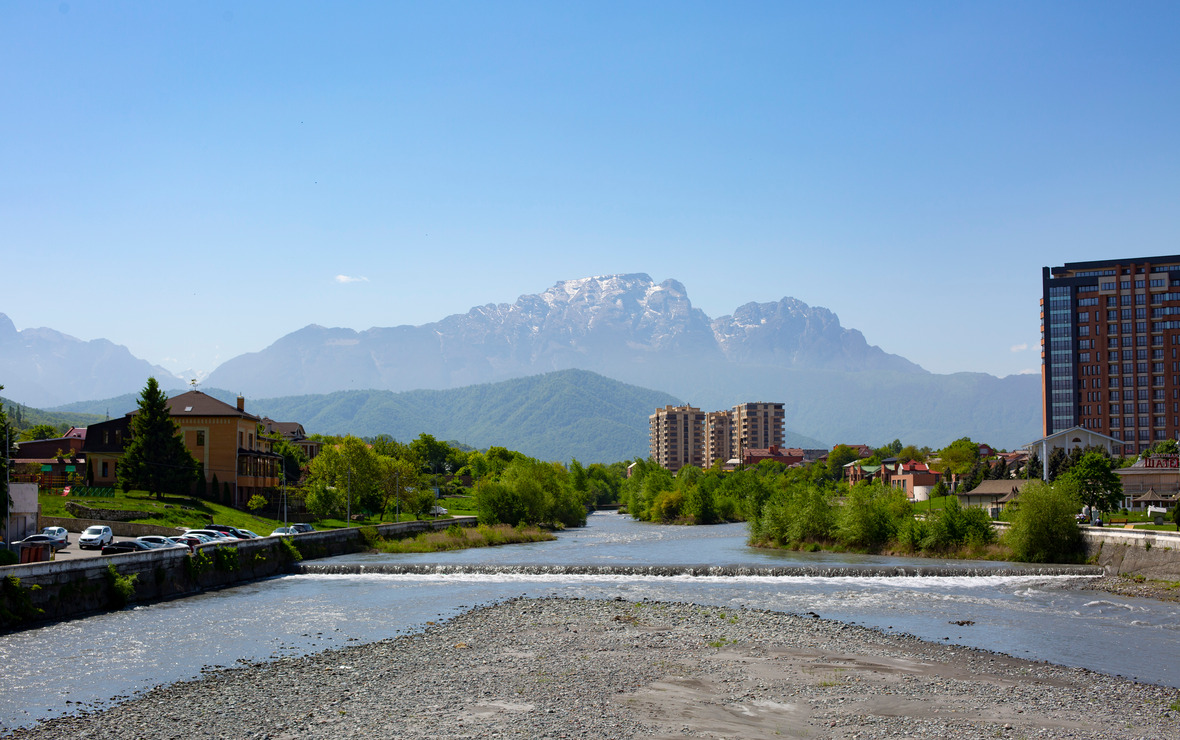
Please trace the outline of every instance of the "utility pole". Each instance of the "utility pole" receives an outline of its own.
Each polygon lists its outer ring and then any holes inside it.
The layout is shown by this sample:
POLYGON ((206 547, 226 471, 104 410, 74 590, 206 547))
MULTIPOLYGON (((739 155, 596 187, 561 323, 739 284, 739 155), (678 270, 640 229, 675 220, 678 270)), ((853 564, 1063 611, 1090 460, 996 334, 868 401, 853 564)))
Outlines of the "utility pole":
POLYGON ((351 521, 351 466, 348 467, 347 486, 347 513, 346 526, 350 525, 351 521))

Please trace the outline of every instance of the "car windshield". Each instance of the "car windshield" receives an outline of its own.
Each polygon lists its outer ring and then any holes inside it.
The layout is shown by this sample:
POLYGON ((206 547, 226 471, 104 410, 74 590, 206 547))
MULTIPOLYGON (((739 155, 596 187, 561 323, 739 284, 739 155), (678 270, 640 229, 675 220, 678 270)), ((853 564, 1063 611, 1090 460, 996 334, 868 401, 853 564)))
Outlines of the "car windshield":
POLYGON ((102 533, 103 529, 101 526, 91 526, 86 529, 85 534, 97 535, 102 533))

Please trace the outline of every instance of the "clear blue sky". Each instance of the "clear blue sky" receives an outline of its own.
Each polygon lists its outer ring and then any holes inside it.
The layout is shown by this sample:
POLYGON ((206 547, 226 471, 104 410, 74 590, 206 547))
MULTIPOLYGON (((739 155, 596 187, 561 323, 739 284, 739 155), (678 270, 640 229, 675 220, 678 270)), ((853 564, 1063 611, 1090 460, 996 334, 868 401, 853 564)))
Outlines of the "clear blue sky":
POLYGON ((68 2, 0 3, 0 309, 21 329, 45 325, 84 339, 107 338, 169 369, 206 371, 310 323, 359 329, 425 322, 543 290, 563 279, 634 271, 683 281, 694 304, 716 318, 747 302, 793 297, 832 310, 871 342, 936 372, 979 371, 1000 375, 1037 370, 1040 267, 1067 261, 1180 253, 1180 4, 1172 2, 454 2, 68 2))

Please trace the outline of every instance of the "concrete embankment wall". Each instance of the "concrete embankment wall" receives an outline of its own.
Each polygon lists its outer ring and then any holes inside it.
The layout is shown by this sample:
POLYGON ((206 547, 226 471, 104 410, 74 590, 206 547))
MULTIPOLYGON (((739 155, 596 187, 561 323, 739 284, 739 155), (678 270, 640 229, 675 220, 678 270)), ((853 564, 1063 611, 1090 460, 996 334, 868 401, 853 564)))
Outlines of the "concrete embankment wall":
POLYGON ((1134 530, 1103 527, 1082 527, 1088 555, 1094 562, 1102 567, 1107 575, 1125 574, 1142 576, 1149 579, 1172 581, 1180 580, 1180 533, 1155 530, 1134 530))
MULTIPOLYGON (((164 600, 290 572, 299 559, 315 559, 367 550, 362 528, 343 528, 283 537, 268 537, 223 545, 208 542, 191 554, 187 549, 172 548, 67 561, 55 561, 0 567, 0 630, 22 629, 40 622, 67 619, 90 613, 119 609, 127 603, 142 603, 164 600)), ((385 524, 374 527, 381 536, 392 539, 445 528, 453 524, 474 526, 475 517, 459 517, 452 519, 385 524)))

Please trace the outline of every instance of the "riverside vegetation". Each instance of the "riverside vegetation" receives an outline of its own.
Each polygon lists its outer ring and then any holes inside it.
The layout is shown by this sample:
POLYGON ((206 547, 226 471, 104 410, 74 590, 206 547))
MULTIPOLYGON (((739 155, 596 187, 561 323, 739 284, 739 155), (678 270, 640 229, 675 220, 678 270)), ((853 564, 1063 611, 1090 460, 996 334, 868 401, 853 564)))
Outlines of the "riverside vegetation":
POLYGON ((767 462, 728 474, 715 469, 682 468, 676 476, 649 462, 639 462, 622 489, 628 512, 637 519, 654 522, 704 524, 726 521, 747 521, 752 545, 803 550, 831 550, 1039 562, 1077 562, 1083 557, 1081 532, 1073 516, 1082 506, 1077 482, 1066 477, 1049 484, 1032 483, 1021 492, 1021 506, 1010 513, 1012 527, 1001 539, 986 512, 977 508, 962 508, 954 495, 928 501, 920 512, 900 491, 875 482, 862 482, 850 487, 838 480, 837 473, 821 463, 797 469, 767 462))

